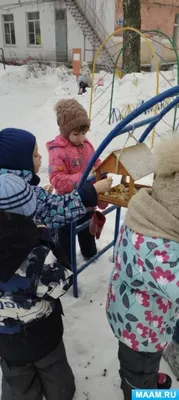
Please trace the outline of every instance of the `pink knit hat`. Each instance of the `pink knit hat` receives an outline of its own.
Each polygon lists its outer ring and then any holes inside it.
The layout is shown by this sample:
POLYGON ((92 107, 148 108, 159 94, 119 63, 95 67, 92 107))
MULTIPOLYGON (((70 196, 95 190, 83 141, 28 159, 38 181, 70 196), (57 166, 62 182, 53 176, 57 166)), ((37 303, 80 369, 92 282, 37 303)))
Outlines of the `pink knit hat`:
POLYGON ((82 126, 86 126, 89 130, 90 126, 90 121, 88 117, 87 113, 83 106, 74 99, 70 99, 68 100, 61 100, 56 104, 54 109, 55 109, 57 120, 58 126, 59 124, 60 131, 63 136, 68 137, 73 130, 75 131, 75 130, 79 131, 81 127, 82 126))

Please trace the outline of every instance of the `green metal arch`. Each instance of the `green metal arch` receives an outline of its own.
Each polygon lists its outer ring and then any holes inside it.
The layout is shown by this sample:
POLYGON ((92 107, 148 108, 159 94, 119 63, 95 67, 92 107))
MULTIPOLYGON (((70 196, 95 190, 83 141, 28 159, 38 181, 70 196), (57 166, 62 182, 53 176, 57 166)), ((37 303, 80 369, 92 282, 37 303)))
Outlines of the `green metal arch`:
MULTIPOLYGON (((114 67, 112 83, 111 90, 110 108, 109 115, 109 125, 111 122, 112 110, 113 106, 113 102, 114 88, 116 71, 119 59, 125 48, 133 38, 128 41, 125 44, 121 49, 116 59, 114 67)), ((176 46, 174 44, 172 39, 165 33, 159 30, 150 30, 146 31, 142 31, 142 33, 155 33, 160 35, 168 39, 174 51, 176 56, 177 66, 177 83, 179 86, 179 54, 178 54, 176 46)), ((173 130, 175 129, 177 113, 177 107, 176 105, 174 113, 173 130)))

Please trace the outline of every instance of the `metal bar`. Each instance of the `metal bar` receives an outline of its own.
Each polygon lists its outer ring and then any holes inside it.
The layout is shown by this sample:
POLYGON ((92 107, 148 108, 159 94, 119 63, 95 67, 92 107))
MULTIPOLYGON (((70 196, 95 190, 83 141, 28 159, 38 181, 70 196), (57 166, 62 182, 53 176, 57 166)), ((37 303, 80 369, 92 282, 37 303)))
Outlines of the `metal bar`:
MULTIPOLYGON (((124 128, 127 127, 130 122, 134 120, 144 112, 151 108, 158 103, 159 103, 168 98, 176 95, 179 94, 179 86, 176 86, 176 87, 169 89, 163 93, 158 95, 144 103, 139 107, 133 111, 112 130, 103 141, 98 148, 92 157, 84 173, 78 188, 81 188, 85 181, 90 171, 98 158, 110 142, 117 136, 124 133, 124 128)), ((157 123, 160 119, 161 111, 157 116, 153 117, 157 123)), ((135 123, 132 127, 136 127, 135 123)), ((143 125, 138 124, 138 127, 143 125)), ((129 131, 129 126, 128 129, 129 131)))
MULTIPOLYGON (((154 122, 157 123, 159 119, 159 115, 157 115, 152 117, 151 117, 145 120, 140 121, 136 123, 128 125, 124 128, 121 130, 120 134, 123 134, 128 132, 132 130, 132 129, 136 129, 144 126, 149 124, 150 123, 154 122)), ((120 133, 116 133, 114 137, 117 137, 119 134, 120 133)))
MULTIPOLYGON (((165 99, 179 94, 179 86, 178 86, 164 92, 164 93, 158 95, 146 102, 136 109, 114 128, 103 141, 94 154, 86 169, 80 182, 79 187, 82 187, 87 177, 95 162, 102 152, 107 146, 115 137, 133 129, 135 127, 145 126, 143 125, 150 124, 141 136, 138 142, 143 142, 150 132, 154 127, 163 117, 166 114, 174 107, 179 103, 179 97, 169 104, 157 115, 144 121, 141 121, 132 125, 131 122, 145 111, 149 109, 158 103, 162 102, 165 99)), ((87 267, 113 246, 116 242, 119 230, 121 208, 119 206, 116 211, 116 219, 114 236, 114 240, 106 246, 87 262, 77 269, 76 258, 76 223, 71 223, 71 241, 72 263, 72 267, 74 275, 73 293, 76 298, 78 297, 78 288, 77 275, 87 268, 87 267)), ((113 206, 103 212, 107 214, 112 211, 117 207, 113 206)), ((78 227, 83 229, 85 224, 84 224, 78 227)))
POLYGON ((78 270, 77 272, 78 274, 80 273, 84 270, 92 263, 95 261, 103 254, 108 250, 114 245, 114 240, 107 245, 101 250, 93 257, 86 263, 81 266, 78 270))
POLYGON ((71 265, 73 273, 73 294, 75 298, 78 298, 78 289, 77 274, 78 274, 77 270, 76 253, 76 222, 75 222, 71 224, 71 260, 71 265))
MULTIPOLYGON (((97 16, 97 15, 89 4, 86 0, 76 0, 76 3, 80 11, 85 17, 89 24, 97 34, 99 41, 103 41, 108 35, 108 32, 105 30, 103 25, 101 21, 97 16)), ((106 49, 110 55, 109 49, 106 48, 106 49)), ((111 40, 111 45, 113 45, 113 40, 111 40)))
MULTIPOLYGON (((175 99, 162 110, 158 116, 159 117, 158 122, 173 108, 175 107, 176 110, 176 105, 179 104, 179 97, 175 97, 177 98, 175 99)), ((151 122, 142 135, 139 140, 139 142, 143 142, 146 138, 150 132, 154 127, 156 124, 155 122, 151 122)))
POLYGON ((117 207, 116 212, 115 226, 114 235, 114 242, 113 257, 113 263, 114 261, 114 254, 115 246, 119 233, 120 220, 121 212, 121 207, 117 207))
POLYGON ((119 231, 120 218, 121 212, 121 207, 117 207, 116 214, 115 230, 114 235, 114 242, 115 244, 119 233, 119 231))

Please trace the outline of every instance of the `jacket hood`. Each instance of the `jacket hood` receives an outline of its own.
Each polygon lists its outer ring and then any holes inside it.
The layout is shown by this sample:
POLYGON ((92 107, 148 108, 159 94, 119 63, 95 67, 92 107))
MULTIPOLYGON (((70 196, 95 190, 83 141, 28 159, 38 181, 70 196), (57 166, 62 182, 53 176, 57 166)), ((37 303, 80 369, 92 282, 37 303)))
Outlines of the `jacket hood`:
POLYGON ((48 247, 52 251, 59 263, 60 263, 70 270, 70 267, 64 251, 60 245, 60 244, 55 245, 52 239, 51 235, 49 231, 46 227, 41 225, 39 226, 36 225, 32 218, 7 212, 1 211, 0 209, 0 282, 7 282, 14 274, 20 267, 35 247, 44 246, 48 247))
POLYGON ((24 216, 10 213, 8 212, 0 211, 0 281, 7 282, 11 277, 19 268, 33 249, 34 247, 38 246, 39 240, 39 232, 37 227, 33 220, 29 217, 24 216))
POLYGON ((13 170, 2 168, 0 170, 0 175, 4 174, 11 173, 18 176, 22 178, 31 185, 36 186, 40 183, 40 179, 37 175, 32 173, 32 172, 25 170, 13 170))
POLYGON ((57 148, 60 147, 65 147, 65 145, 66 145, 68 141, 60 135, 59 135, 57 136, 56 137, 56 138, 52 140, 47 142, 46 145, 46 147, 48 152, 53 149, 57 147, 57 148))
MULTIPOLYGON (((53 140, 49 141, 46 143, 46 147, 48 151, 49 152, 54 149, 57 148, 63 148, 67 146, 69 147, 70 146, 74 147, 75 146, 66 139, 66 138, 61 135, 59 135, 53 140)), ((85 143, 89 143, 89 142, 86 138, 84 142, 85 143)))

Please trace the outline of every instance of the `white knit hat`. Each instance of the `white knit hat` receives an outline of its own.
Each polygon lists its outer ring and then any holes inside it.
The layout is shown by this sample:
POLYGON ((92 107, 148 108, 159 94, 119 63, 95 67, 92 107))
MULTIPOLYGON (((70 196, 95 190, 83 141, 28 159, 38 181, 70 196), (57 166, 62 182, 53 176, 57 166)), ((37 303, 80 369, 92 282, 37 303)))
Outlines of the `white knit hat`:
POLYGON ((173 132, 172 132, 170 137, 164 138, 166 139, 161 139, 160 143, 156 146, 155 151, 155 171, 157 175, 165 176, 169 176, 176 172, 179 172, 179 132, 174 135, 173 132))

